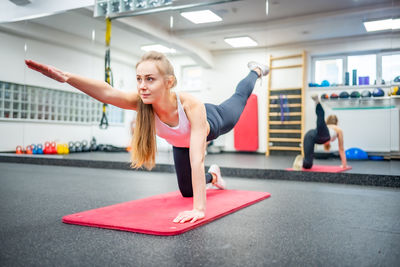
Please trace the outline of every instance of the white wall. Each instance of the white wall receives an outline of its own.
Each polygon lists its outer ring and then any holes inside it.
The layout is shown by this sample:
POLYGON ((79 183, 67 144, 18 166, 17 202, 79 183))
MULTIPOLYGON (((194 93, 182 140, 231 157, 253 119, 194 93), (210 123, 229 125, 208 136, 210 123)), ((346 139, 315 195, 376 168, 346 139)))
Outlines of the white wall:
MULTIPOLYGON (((104 80, 104 58, 91 55, 79 50, 68 47, 68 34, 65 38, 66 46, 60 46, 21 37, 0 31, 0 51, 0 62, 7 63, 7 67, 3 67, 0 73, 0 80, 14 83, 25 84, 68 91, 80 92, 67 84, 61 84, 25 67, 24 59, 31 59, 55 66, 66 71, 101 80, 104 80), (24 44, 28 45, 25 53, 24 44)), ((42 143, 46 141, 56 141, 62 143, 73 141, 89 140, 94 136, 98 143, 111 144, 118 146, 128 146, 130 138, 130 122, 134 112, 126 112, 124 125, 112 125, 106 130, 100 130, 98 124, 90 125, 63 123, 33 122, 4 120, 0 121, 0 151, 13 151, 17 145, 26 146, 33 143, 42 143)), ((112 67, 114 75, 114 85, 122 90, 136 90, 136 85, 134 69, 134 60, 130 66, 124 62, 112 61, 112 67)), ((94 46, 88 40, 87 46, 94 46)))

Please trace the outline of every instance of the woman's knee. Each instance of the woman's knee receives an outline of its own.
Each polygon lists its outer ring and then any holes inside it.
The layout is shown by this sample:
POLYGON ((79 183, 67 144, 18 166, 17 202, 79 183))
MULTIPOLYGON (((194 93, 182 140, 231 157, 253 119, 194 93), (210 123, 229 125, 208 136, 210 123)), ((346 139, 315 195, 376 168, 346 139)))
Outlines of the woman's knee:
POLYGON ((192 190, 183 190, 181 189, 180 191, 182 196, 185 197, 193 197, 193 193, 192 190))
POLYGON ((306 169, 311 169, 313 164, 314 163, 305 161, 303 163, 303 168, 306 169))
POLYGON ((188 180, 186 177, 187 176, 179 176, 179 174, 177 178, 178 182, 178 186, 182 196, 185 197, 191 197, 193 196, 193 192, 191 178, 190 176, 188 180))

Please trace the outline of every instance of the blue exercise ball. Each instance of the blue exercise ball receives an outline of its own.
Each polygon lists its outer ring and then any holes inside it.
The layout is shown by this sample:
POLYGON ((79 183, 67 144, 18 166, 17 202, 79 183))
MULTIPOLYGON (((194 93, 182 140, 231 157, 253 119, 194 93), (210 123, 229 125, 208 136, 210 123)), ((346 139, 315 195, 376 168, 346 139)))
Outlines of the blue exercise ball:
POLYGON ((353 147, 354 148, 350 148, 345 151, 346 157, 347 159, 352 160, 364 160, 368 159, 368 154, 363 150, 359 148, 353 147))
POLYGON ((325 80, 324 79, 321 83, 321 87, 329 87, 330 85, 329 81, 325 80))

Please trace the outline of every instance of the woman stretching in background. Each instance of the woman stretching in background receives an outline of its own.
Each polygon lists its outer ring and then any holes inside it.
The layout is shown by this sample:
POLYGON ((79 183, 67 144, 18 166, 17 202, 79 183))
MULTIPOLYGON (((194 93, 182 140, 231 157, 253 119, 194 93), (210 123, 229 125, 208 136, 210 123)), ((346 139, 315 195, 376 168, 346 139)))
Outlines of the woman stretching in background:
POLYGON ((344 149, 343 140, 343 132, 341 128, 337 126, 338 120, 335 115, 330 115, 327 119, 325 124, 324 118, 325 114, 324 110, 319 102, 318 95, 311 95, 316 104, 317 125, 316 129, 309 130, 304 137, 303 148, 304 158, 300 155, 297 156, 293 164, 293 170, 309 169, 313 166, 314 148, 315 144, 323 144, 326 151, 329 151, 330 147, 330 142, 334 141, 338 138, 339 152, 340 158, 342 163, 341 168, 347 168, 347 163, 344 149))

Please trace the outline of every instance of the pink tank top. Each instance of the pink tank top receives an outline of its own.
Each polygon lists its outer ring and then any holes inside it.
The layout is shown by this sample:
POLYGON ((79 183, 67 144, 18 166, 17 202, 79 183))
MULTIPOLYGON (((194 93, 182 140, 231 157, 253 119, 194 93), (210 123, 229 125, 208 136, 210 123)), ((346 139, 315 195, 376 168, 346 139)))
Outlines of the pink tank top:
POLYGON ((176 92, 177 101, 178 107, 177 106, 178 111, 179 121, 178 125, 174 127, 169 126, 160 120, 156 113, 154 113, 155 117, 156 134, 160 137, 165 139, 168 143, 176 147, 190 147, 190 140, 191 128, 190 123, 182 106, 178 93, 176 92))

